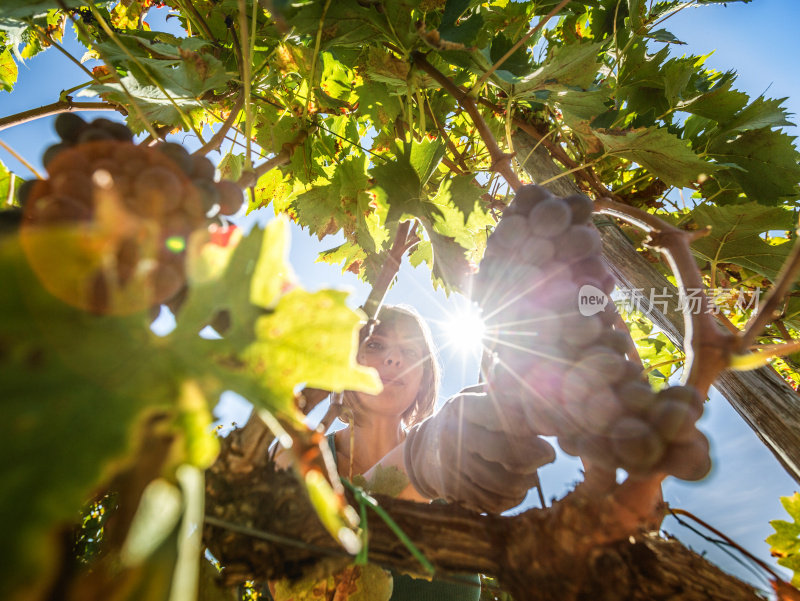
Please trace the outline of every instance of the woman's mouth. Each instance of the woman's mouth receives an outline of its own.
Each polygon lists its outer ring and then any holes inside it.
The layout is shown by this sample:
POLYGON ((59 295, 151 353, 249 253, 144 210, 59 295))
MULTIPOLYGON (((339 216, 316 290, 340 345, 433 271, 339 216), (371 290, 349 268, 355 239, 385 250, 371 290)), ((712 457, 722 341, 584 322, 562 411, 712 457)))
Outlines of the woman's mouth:
POLYGON ((403 381, 399 379, 390 378, 382 376, 381 375, 381 380, 384 385, 384 386, 391 385, 397 386, 401 386, 403 385, 403 381))

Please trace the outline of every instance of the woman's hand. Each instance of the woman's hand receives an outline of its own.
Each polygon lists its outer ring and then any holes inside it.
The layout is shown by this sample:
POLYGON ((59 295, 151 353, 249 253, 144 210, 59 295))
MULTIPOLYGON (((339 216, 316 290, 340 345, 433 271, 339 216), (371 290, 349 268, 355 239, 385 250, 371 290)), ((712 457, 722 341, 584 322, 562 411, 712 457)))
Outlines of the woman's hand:
POLYGON ((447 401, 438 413, 410 431, 405 443, 404 455, 406 471, 412 484, 422 495, 458 503, 475 510, 498 513, 518 505, 524 498, 528 490, 538 483, 537 468, 555 460, 555 451, 546 441, 528 432, 520 420, 506 413, 486 392, 461 393, 447 401))

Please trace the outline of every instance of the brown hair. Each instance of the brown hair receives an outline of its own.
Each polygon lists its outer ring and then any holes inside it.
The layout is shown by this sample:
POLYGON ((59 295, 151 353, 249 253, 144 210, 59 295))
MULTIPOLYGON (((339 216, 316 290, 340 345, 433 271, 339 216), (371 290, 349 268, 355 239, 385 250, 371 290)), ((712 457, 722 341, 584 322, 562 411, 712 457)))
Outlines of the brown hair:
MULTIPOLYGON (((411 333, 415 337, 419 337, 423 344, 423 355, 422 359, 423 373, 419 389, 413 403, 401 416, 405 428, 409 428, 433 414, 438 394, 440 379, 440 370, 432 334, 430 328, 416 309, 408 305, 384 305, 380 310, 375 328, 377 330, 384 328, 400 328, 411 333)), ((349 397, 354 393, 346 392, 345 398, 349 397)))

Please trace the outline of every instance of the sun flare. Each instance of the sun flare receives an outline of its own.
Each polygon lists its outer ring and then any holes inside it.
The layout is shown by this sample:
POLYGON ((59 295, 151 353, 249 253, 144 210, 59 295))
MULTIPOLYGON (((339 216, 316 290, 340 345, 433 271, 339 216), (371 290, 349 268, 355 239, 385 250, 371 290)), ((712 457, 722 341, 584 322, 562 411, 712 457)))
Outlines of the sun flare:
POLYGON ((465 354, 476 354, 481 352, 485 330, 485 325, 479 311, 473 304, 459 309, 453 313, 443 325, 446 333, 448 345, 465 354))

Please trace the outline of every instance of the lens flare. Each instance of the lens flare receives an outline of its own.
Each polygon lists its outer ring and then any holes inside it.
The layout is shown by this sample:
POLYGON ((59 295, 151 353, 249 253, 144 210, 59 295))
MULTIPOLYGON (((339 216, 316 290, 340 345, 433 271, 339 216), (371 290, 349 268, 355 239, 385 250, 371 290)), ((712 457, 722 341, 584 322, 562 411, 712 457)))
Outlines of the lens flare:
POLYGON ((469 306, 460 309, 453 313, 443 325, 447 338, 448 345, 460 350, 463 354, 474 353, 480 353, 485 329, 484 322, 475 306, 469 306))

